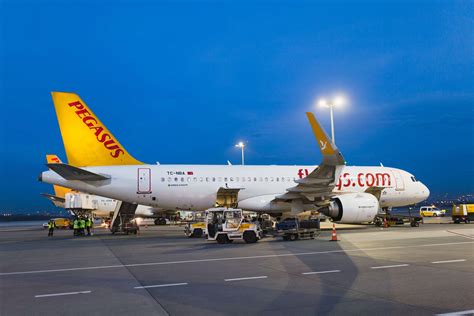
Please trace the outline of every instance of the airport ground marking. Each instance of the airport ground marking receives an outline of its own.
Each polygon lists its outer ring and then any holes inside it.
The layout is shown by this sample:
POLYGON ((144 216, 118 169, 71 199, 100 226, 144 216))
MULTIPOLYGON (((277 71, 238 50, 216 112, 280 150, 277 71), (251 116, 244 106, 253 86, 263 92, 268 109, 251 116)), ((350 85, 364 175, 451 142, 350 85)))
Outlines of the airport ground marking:
POLYGON ((247 280, 264 279, 268 278, 268 276, 267 276, 257 276, 253 277, 244 277, 238 278, 224 279, 225 283, 226 282, 240 281, 247 280))
POLYGON ((337 273, 342 271, 340 270, 330 270, 326 271, 317 271, 307 272, 301 273, 304 275, 309 275, 320 274, 337 273))
POLYGON ((174 283, 170 284, 164 284, 154 285, 142 286, 134 287, 134 289, 139 289, 156 288, 166 287, 179 286, 188 285, 188 283, 174 283))
POLYGON ((470 315, 474 314, 474 310, 465 310, 467 311, 462 311, 447 313, 441 314, 437 314, 437 316, 447 316, 464 315, 470 315))
POLYGON ((381 269, 392 268, 405 267, 410 265, 408 264, 396 264, 398 265, 393 265, 379 266, 371 267, 371 269, 381 269))
POLYGON ((124 264, 101 266, 92 266, 84 267, 66 268, 46 270, 19 271, 15 272, 6 272, 0 273, 0 276, 20 275, 45 273, 64 272, 77 271, 122 268, 137 267, 162 265, 185 264, 193 263, 216 262, 239 260, 262 259, 284 257, 293 257, 315 255, 335 253, 349 253, 370 251, 389 250, 427 247, 432 247, 452 245, 457 245, 474 244, 474 241, 466 241, 462 242, 455 242, 445 243, 427 244, 415 245, 382 247, 366 248, 350 249, 342 250, 344 249, 334 250, 294 253, 248 256, 216 258, 200 259, 176 261, 154 262, 130 264, 124 264))
POLYGON ((57 293, 49 294, 35 295, 35 299, 36 298, 52 297, 59 296, 73 295, 82 294, 89 294, 93 291, 76 291, 78 292, 73 292, 57 293))
POLYGON ((448 260, 440 261, 436 261, 430 262, 433 264, 438 264, 451 263, 460 262, 464 262, 467 260, 465 259, 456 259, 452 260, 448 260))
POLYGON ((454 234, 468 239, 472 239, 470 240, 474 239, 474 236, 472 235, 468 235, 460 233, 454 232, 455 231, 445 230, 448 232, 452 234, 454 234))

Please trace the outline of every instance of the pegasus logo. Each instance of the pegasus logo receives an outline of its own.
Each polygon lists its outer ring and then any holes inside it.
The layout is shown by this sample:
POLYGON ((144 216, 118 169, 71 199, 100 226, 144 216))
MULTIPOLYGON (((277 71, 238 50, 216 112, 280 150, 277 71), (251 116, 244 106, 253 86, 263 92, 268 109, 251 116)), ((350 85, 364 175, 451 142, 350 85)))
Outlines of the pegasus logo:
POLYGON ((75 113, 83 122, 89 129, 95 131, 94 134, 98 142, 103 144, 106 149, 110 151, 110 155, 114 158, 117 158, 125 153, 123 149, 119 146, 109 133, 104 133, 105 127, 98 125, 98 121, 91 114, 79 101, 75 101, 67 104, 71 107, 76 107, 75 113))
POLYGON ((328 141, 324 142, 322 140, 318 141, 320 142, 321 150, 325 150, 327 146, 327 142, 328 141))

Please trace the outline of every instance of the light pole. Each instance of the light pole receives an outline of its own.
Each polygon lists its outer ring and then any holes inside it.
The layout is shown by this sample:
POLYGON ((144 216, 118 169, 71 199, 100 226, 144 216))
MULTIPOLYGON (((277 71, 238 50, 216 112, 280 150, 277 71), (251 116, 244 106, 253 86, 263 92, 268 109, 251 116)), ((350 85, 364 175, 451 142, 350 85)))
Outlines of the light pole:
POLYGON ((345 98, 342 96, 337 96, 331 100, 321 99, 317 102, 320 107, 325 107, 330 109, 331 132, 331 134, 332 141, 335 145, 334 121, 333 107, 336 106, 340 106, 345 104, 346 102, 345 98))
POLYGON ((244 165, 245 164, 244 155, 245 144, 243 142, 239 142, 239 143, 234 146, 240 148, 241 148, 242 161, 242 165, 244 165))

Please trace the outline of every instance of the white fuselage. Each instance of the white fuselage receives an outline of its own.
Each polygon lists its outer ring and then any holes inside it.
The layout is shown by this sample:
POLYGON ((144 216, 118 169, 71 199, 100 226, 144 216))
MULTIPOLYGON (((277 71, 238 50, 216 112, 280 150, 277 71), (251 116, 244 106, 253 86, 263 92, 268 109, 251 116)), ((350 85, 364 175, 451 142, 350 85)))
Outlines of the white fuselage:
MULTIPOLYGON (((283 202, 271 202, 275 196, 285 193, 287 189, 296 185, 295 180, 303 178, 314 170, 318 166, 261 166, 213 165, 135 165, 133 166, 107 166, 82 168, 95 173, 109 175, 110 179, 96 182, 70 181, 66 180, 53 171, 42 172, 42 181, 67 187, 83 192, 167 210, 188 210, 201 211, 215 206, 217 192, 220 188, 239 189, 238 198, 238 207, 254 211, 275 212, 291 212, 291 204, 283 202)), ((364 192, 370 187, 383 187, 380 200, 380 207, 396 207, 409 205, 423 201, 429 196, 429 189, 407 172, 399 169, 384 167, 370 167, 344 166, 333 193, 364 192)))

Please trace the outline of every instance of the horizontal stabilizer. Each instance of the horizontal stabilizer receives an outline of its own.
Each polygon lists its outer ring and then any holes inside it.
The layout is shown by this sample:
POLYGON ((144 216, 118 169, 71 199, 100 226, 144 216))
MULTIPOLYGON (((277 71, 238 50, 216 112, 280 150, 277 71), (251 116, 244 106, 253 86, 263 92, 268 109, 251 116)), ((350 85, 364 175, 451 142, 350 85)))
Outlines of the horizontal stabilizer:
POLYGON ((91 181, 100 181, 109 179, 109 177, 104 175, 97 174, 86 170, 62 163, 48 163, 47 166, 62 177, 67 180, 91 181))
POLYGON ((45 193, 41 193, 41 195, 45 197, 49 200, 57 207, 64 207, 65 199, 61 197, 58 196, 45 193))
POLYGON ((55 195, 53 195, 45 193, 41 193, 41 195, 52 201, 53 203, 55 202, 59 202, 64 203, 65 201, 65 199, 57 196, 55 195))

